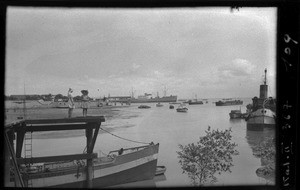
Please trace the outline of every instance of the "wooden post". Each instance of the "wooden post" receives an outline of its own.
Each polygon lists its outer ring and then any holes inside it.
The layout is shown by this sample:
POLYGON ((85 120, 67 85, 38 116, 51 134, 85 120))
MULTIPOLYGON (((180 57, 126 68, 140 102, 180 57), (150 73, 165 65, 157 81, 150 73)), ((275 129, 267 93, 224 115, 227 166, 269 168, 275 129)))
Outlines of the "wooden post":
POLYGON ((24 187, 24 183, 17 164, 16 158, 13 147, 12 146, 10 143, 10 140, 6 132, 4 134, 6 145, 9 151, 10 155, 12 158, 15 178, 15 183, 16 187, 24 187))
POLYGON ((16 147, 16 158, 20 158, 22 153, 22 149, 24 140, 25 133, 26 133, 23 127, 21 129, 17 130, 17 134, 16 147))
MULTIPOLYGON (((87 164, 86 177, 87 175, 86 184, 87 188, 92 188, 93 186, 92 179, 93 181, 93 159, 87 159, 87 164)), ((86 142, 87 150, 87 154, 89 154, 93 152, 93 150, 91 150, 91 145, 90 147, 92 140, 93 129, 89 128, 88 128, 84 131, 86 132, 87 144, 86 142)), ((88 125, 90 125, 89 123, 88 125)))
POLYGON ((13 133, 9 132, 11 133, 6 134, 8 135, 9 142, 6 142, 5 140, 4 150, 5 150, 4 154, 5 156, 4 171, 5 171, 4 176, 5 176, 4 185, 6 187, 8 187, 10 183, 10 171, 11 165, 10 158, 10 154, 8 146, 10 146, 6 143, 13 143, 13 136, 12 138, 13 134, 13 133))

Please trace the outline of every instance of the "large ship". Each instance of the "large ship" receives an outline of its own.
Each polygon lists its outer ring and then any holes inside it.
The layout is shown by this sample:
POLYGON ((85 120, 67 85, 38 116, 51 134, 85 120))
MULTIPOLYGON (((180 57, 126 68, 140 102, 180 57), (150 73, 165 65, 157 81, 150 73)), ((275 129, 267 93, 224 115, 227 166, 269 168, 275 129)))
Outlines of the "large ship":
POLYGON ((252 105, 248 106, 250 109, 250 113, 246 119, 247 123, 247 128, 250 129, 263 129, 263 127, 274 127, 276 122, 275 123, 276 117, 276 99, 271 98, 273 97, 268 97, 268 88, 266 76, 267 71, 265 68, 265 75, 264 80, 262 85, 260 85, 260 97, 255 97, 251 100, 253 101, 252 105))
POLYGON ((132 103, 149 103, 166 102, 175 102, 177 101, 177 97, 176 95, 174 96, 175 95, 166 96, 166 92, 164 92, 164 96, 163 97, 159 97, 158 93, 156 97, 152 97, 152 94, 144 93, 144 95, 141 95, 136 98, 135 99, 132 95, 132 97, 129 101, 132 103))

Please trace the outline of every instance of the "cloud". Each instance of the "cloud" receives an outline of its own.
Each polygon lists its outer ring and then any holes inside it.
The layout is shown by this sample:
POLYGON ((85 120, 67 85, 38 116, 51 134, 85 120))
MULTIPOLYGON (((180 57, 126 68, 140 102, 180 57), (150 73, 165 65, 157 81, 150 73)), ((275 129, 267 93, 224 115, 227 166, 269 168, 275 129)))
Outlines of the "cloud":
POLYGON ((223 65, 219 67, 219 75, 222 77, 228 78, 237 77, 242 77, 242 78, 251 76, 256 68, 256 65, 245 59, 242 59, 238 58, 233 60, 232 61, 232 62, 228 64, 223 65))

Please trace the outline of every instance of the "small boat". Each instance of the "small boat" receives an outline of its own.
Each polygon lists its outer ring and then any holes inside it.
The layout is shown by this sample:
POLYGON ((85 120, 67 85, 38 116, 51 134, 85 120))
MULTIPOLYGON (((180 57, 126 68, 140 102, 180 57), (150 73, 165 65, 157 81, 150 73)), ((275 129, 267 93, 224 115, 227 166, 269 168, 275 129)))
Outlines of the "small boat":
POLYGON ((152 107, 145 105, 141 105, 137 108, 142 109, 148 109, 152 107))
POLYGON ((159 101, 156 105, 156 107, 162 107, 163 105, 162 103, 161 105, 159 101))
POLYGON ((231 110, 230 114, 229 112, 230 119, 242 118, 242 115, 241 110, 231 110))
POLYGON ((174 106, 172 105, 169 106, 170 109, 174 109, 174 106))
POLYGON ((183 104, 182 104, 176 109, 178 113, 179 112, 187 112, 188 110, 188 108, 183 104))
POLYGON ((156 169, 155 176, 159 175, 163 175, 165 173, 166 169, 166 167, 164 166, 157 166, 156 169))

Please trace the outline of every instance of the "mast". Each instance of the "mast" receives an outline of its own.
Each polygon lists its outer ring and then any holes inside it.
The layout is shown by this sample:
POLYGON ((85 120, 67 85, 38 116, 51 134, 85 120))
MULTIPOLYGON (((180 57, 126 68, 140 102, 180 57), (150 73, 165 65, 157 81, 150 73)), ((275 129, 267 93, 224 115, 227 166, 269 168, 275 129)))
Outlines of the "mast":
POLYGON ((267 81, 266 77, 267 71, 267 69, 265 69, 265 71, 263 72, 265 72, 264 85, 266 85, 267 81))
POLYGON ((23 106, 23 114, 25 120, 26 118, 26 101, 25 103, 26 99, 25 86, 25 80, 24 83, 24 93, 23 106))

